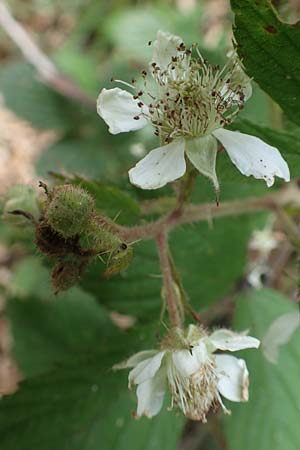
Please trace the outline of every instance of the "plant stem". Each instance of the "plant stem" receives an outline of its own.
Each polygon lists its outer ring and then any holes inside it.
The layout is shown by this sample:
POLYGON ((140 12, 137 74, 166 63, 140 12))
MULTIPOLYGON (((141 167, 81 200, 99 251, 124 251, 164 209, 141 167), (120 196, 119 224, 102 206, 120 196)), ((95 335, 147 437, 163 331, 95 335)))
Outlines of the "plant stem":
POLYGON ((295 183, 289 183, 289 185, 280 191, 260 197, 252 197, 240 200, 225 202, 218 206, 213 204, 191 204, 184 206, 180 209, 176 207, 169 213, 156 221, 130 228, 121 226, 114 224, 115 232, 126 242, 131 242, 141 239, 153 239, 162 231, 167 232, 182 225, 202 221, 206 221, 214 218, 245 214, 262 211, 277 211, 279 207, 283 207, 291 203, 300 206, 300 194, 299 189, 295 183))
POLYGON ((181 211, 182 209, 189 199, 191 195, 198 171, 194 168, 190 168, 188 172, 187 171, 186 176, 182 181, 180 187, 179 193, 174 211, 181 211))
POLYGON ((167 238, 167 234, 163 231, 156 236, 156 240, 157 244, 160 262, 163 278, 163 282, 164 294, 166 302, 168 306, 169 316, 172 327, 179 327, 181 324, 181 319, 174 288, 174 282, 172 274, 172 270, 170 264, 169 255, 169 251, 167 238))

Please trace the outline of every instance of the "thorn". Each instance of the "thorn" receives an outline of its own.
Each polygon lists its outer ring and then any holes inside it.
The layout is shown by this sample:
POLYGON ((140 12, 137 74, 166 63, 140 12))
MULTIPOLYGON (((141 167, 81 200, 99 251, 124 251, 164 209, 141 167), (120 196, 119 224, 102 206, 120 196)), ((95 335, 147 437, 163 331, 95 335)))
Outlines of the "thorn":
POLYGON ((38 186, 41 188, 43 188, 46 195, 49 196, 49 193, 47 185, 43 182, 41 181, 40 180, 38 186))
POLYGON ((36 221, 34 217, 31 213, 28 213, 24 211, 20 210, 14 210, 12 211, 8 211, 9 214, 13 215, 17 215, 22 216, 29 220, 35 225, 36 225, 36 221))

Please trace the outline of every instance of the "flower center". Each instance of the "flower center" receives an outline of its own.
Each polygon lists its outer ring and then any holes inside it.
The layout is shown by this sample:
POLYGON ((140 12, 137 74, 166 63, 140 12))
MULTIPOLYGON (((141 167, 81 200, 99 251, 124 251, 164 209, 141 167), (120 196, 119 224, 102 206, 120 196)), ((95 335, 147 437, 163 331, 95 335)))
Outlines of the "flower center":
POLYGON ((172 397, 172 406, 175 405, 179 407, 187 417, 193 420, 199 420, 206 423, 206 414, 212 409, 217 409, 220 404, 217 383, 218 379, 215 370, 215 364, 211 359, 200 365, 200 369, 189 377, 182 377, 173 365, 169 365, 168 370, 168 377, 170 390, 172 397))
POLYGON ((156 93, 147 92, 148 80, 144 71, 145 91, 139 92, 138 97, 146 97, 150 99, 148 103, 149 112, 143 112, 144 103, 140 101, 141 114, 153 123, 156 135, 160 136, 163 143, 168 143, 178 137, 192 138, 210 134, 216 129, 229 124, 243 106, 245 99, 245 91, 250 80, 243 74, 238 58, 234 54, 223 69, 209 64, 204 60, 198 51, 196 59, 192 58, 192 49, 186 50, 183 44, 178 47, 178 55, 173 57, 167 67, 162 70, 154 61, 151 66, 151 72, 156 85, 156 93))

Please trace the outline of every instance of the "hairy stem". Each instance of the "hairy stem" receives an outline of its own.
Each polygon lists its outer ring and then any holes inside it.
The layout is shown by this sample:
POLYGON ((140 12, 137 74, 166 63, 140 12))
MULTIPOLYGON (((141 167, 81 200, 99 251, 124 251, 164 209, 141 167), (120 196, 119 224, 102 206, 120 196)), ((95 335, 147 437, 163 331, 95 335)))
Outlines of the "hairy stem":
POLYGON ((263 196, 258 198, 254 197, 222 203, 218 206, 213 204, 191 204, 184 206, 179 210, 175 207, 171 212, 154 222, 151 222, 144 225, 136 226, 131 228, 115 225, 115 230, 121 239, 127 242, 131 242, 141 239, 153 239, 162 231, 167 232, 182 225, 202 221, 210 220, 214 218, 245 214, 262 211, 276 211, 280 208, 292 203, 300 207, 300 194, 299 187, 294 183, 289 183, 289 185, 283 189, 274 193, 263 196))
POLYGON ((169 250, 168 246, 167 235, 165 232, 161 232, 156 236, 156 240, 157 244, 160 262, 163 278, 163 293, 166 303, 168 306, 169 316, 172 326, 177 327, 181 325, 181 320, 180 313, 177 302, 176 294, 174 288, 174 282, 169 257, 169 250))

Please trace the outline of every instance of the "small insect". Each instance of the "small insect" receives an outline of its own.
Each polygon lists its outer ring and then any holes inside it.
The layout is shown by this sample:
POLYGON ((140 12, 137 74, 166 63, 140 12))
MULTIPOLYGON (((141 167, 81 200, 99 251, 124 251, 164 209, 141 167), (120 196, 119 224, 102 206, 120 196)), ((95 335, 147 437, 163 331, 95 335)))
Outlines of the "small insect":
POLYGON ((117 247, 110 252, 107 264, 107 268, 104 274, 105 277, 107 278, 120 272, 126 269, 131 262, 133 258, 133 246, 129 245, 122 241, 117 247))

